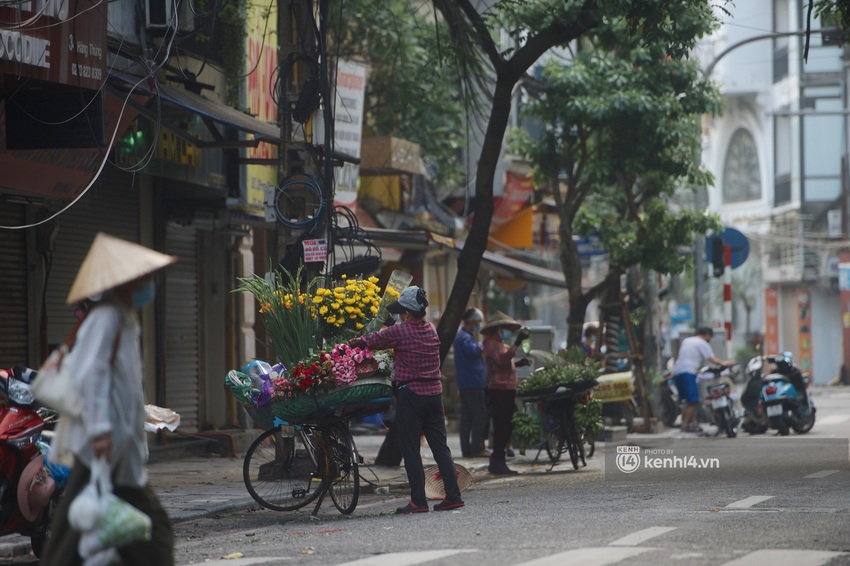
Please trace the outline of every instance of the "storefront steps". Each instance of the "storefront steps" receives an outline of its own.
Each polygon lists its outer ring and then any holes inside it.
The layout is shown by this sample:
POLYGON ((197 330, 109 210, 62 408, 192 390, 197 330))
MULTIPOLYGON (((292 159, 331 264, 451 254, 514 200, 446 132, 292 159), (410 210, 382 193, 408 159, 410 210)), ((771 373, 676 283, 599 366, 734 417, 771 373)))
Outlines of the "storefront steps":
POLYGON ((230 430, 209 431, 196 433, 170 432, 162 432, 149 436, 149 463, 153 463, 174 460, 189 456, 197 456, 210 453, 229 458, 242 457, 252 443, 263 431, 256 429, 234 429, 230 430))

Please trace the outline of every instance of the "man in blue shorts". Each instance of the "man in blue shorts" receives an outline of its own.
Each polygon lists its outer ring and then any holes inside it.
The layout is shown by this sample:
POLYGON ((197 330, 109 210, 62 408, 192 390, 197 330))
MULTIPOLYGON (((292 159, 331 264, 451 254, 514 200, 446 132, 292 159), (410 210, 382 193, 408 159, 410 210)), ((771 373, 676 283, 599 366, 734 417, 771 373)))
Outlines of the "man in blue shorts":
POLYGON ((696 422, 696 413, 700 398, 697 382, 697 373, 702 366, 705 360, 717 365, 729 367, 735 364, 734 360, 723 361, 715 357, 710 342, 714 331, 709 327, 698 328, 696 335, 682 340, 673 370, 673 380, 677 388, 680 399, 684 399, 687 404, 682 418, 681 427, 682 432, 703 432, 696 422))

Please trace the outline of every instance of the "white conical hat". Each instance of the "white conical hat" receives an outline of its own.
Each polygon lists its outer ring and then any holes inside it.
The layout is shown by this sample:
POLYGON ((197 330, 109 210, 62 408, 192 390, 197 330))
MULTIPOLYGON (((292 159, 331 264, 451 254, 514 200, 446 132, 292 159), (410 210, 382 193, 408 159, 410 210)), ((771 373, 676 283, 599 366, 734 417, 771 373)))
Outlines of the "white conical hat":
POLYGON ((177 261, 177 257, 160 253, 138 244, 126 241, 100 232, 96 236, 90 249, 81 266, 67 298, 67 304, 73 304, 134 280, 177 261))

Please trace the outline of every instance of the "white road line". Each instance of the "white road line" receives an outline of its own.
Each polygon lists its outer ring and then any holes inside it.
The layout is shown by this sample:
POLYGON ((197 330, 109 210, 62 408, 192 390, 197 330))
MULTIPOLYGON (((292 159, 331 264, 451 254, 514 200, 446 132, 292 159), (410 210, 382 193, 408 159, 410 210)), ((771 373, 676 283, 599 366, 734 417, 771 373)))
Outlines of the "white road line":
POLYGON ((723 566, 819 566, 825 564, 834 558, 847 555, 847 553, 826 551, 806 550, 759 550, 748 554, 737 559, 723 564, 723 566))
POLYGON ((266 564, 273 561, 288 560, 290 558, 274 557, 254 557, 250 558, 228 559, 221 559, 206 561, 202 563, 205 566, 248 566, 266 564))
POLYGON ((582 548, 551 555, 517 565, 518 566, 607 566, 655 549, 643 547, 610 547, 603 547, 582 548))
POLYGON ((753 496, 736 501, 726 506, 727 509, 745 509, 750 508, 755 505, 762 502, 773 498, 775 496, 753 496))
POLYGON ((336 566, 411 566, 463 553, 479 552, 477 549, 447 549, 445 550, 422 551, 389 553, 376 555, 353 561, 343 563, 336 566))
POLYGON ((675 527, 664 527, 654 526, 631 534, 609 543, 610 546, 636 546, 650 539, 676 529, 675 527))
POLYGON ((840 472, 840 470, 823 470, 806 476, 805 475, 804 479, 815 479, 824 478, 840 472))
POLYGON ((821 418, 817 418, 817 424, 822 426, 825 425, 833 425, 842 423, 850 419, 850 415, 831 415, 821 418))

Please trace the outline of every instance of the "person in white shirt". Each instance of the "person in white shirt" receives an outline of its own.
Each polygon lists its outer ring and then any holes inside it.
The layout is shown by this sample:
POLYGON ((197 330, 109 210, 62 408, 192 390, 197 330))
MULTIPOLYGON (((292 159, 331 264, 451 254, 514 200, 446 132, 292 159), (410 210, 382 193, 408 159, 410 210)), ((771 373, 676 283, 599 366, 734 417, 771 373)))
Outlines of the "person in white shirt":
POLYGON ((98 297, 79 326, 74 345, 64 362, 75 368, 75 381, 84 407, 80 415, 61 415, 50 455, 73 457, 73 465, 65 492, 55 512, 40 564, 47 566, 78 566, 84 562, 79 553, 81 534, 72 528, 68 519, 70 504, 88 484, 94 458, 108 462, 111 473, 114 493, 149 516, 152 522, 151 540, 132 542, 116 550, 103 551, 127 566, 173 566, 173 529, 167 514, 150 485, 145 467, 148 458, 140 344, 140 327, 136 311, 153 301, 155 291, 153 273, 178 259, 99 232, 83 263, 67 299, 68 305, 98 297))
POLYGON ((676 385, 680 399, 686 400, 686 408, 682 418, 681 427, 682 432, 702 432, 696 421, 697 408, 700 401, 699 391, 697 383, 697 373, 706 360, 714 364, 729 367, 735 364, 734 360, 721 360, 716 358, 710 345, 710 341, 713 335, 713 330, 709 327, 698 328, 696 335, 683 340, 679 349, 679 353, 674 366, 672 379, 676 385))

